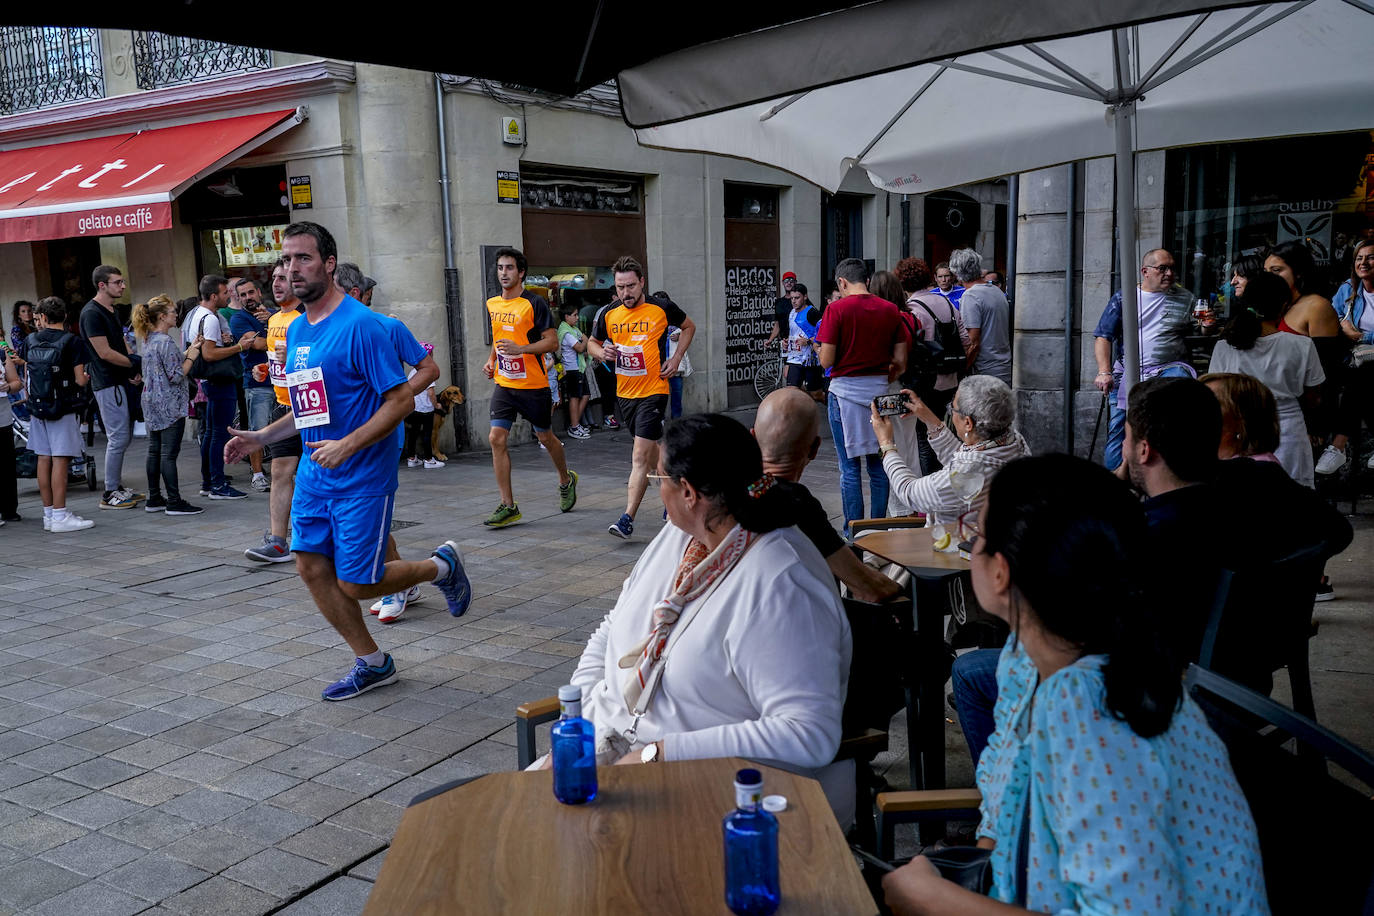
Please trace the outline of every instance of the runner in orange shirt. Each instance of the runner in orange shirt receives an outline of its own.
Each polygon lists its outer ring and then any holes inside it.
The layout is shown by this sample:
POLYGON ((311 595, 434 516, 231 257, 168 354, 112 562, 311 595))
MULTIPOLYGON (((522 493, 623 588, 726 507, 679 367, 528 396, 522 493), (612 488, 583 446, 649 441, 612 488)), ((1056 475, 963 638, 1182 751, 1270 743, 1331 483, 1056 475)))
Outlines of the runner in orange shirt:
POLYGON ((552 399, 542 355, 558 348, 556 324, 546 301, 522 286, 528 264, 521 251, 509 247, 497 250, 496 265, 501 294, 487 301, 493 340, 492 351, 482 371, 497 384, 490 406, 492 460, 502 502, 483 524, 497 529, 521 520, 521 514, 513 496, 508 438, 513 422, 519 415, 528 419, 560 475, 560 511, 569 512, 576 503, 577 473, 567 470, 563 446, 552 430, 552 399))
POLYGON ((623 256, 612 266, 619 303, 603 311, 587 342, 592 357, 615 364, 617 403, 616 413, 620 426, 634 435, 632 466, 627 492, 626 512, 607 531, 623 539, 632 535, 634 518, 647 488, 649 469, 658 465, 658 442, 662 437, 669 396, 669 379, 677 370, 695 334, 695 325, 675 303, 666 299, 646 299, 644 269, 633 257, 623 256), (682 330, 673 357, 667 358, 668 327, 676 326, 682 330))

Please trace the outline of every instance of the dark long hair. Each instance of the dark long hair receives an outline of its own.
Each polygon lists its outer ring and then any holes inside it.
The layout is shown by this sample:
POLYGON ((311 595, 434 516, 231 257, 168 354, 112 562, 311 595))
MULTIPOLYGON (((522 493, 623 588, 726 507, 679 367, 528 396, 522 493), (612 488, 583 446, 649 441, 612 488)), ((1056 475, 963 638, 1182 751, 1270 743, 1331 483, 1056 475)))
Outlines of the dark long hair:
POLYGON ((1079 648, 1084 655, 1105 654, 1108 658, 1104 671, 1107 709, 1141 737, 1152 737, 1166 730, 1181 701, 1180 666, 1143 597, 1142 572, 1147 566, 1145 521, 1142 508, 1123 483, 1101 467, 1081 458, 1059 454, 1019 459, 1008 464, 994 477, 989 489, 980 552, 1002 555, 1008 564, 1013 591, 1013 614, 1020 614, 1020 598, 1031 609, 1044 631, 1079 648))
POLYGON ((906 307, 907 296, 901 283, 891 271, 882 270, 875 273, 868 284, 869 292, 873 295, 891 302, 903 311, 906 307))
POLYGON ((1240 255, 1233 259, 1232 268, 1232 273, 1248 281, 1259 274, 1264 272, 1263 259, 1258 255, 1240 255))
POLYGON ((790 505, 778 488, 768 488, 759 496, 750 495, 750 487, 763 479, 762 456, 756 440, 740 422, 724 415, 712 413, 691 415, 669 422, 663 438, 663 466, 668 476, 676 480, 686 480, 716 508, 707 521, 712 524, 727 513, 749 532, 763 533, 796 523, 790 505))
POLYGON ((1264 271, 1248 277, 1244 295, 1237 297, 1233 317, 1222 331, 1221 338, 1239 350, 1250 350, 1261 335, 1263 321, 1276 321, 1290 302, 1291 294, 1288 284, 1279 276, 1271 272, 1264 271))

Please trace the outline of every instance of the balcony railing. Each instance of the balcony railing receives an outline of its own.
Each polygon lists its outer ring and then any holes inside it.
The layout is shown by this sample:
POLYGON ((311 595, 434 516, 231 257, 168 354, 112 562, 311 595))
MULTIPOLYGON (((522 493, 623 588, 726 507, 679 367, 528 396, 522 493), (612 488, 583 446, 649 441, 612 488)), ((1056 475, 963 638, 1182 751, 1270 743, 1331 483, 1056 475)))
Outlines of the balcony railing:
POLYGON ((104 87, 98 30, 87 28, 0 26, 0 116, 85 99, 104 97, 104 87))
POLYGON ((179 37, 151 31, 133 31, 134 67, 138 88, 152 89, 189 83, 271 67, 271 51, 200 39, 179 37))

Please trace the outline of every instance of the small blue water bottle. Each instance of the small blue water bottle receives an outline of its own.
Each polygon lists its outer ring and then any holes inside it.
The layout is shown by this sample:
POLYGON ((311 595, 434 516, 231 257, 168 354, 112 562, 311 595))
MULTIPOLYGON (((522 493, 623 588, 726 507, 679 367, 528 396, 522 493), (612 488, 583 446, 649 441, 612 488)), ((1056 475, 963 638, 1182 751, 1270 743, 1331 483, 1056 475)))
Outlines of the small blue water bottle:
POLYGON ((576 805, 592 801, 597 793, 595 730, 591 722, 581 717, 581 689, 573 684, 559 687, 560 718, 554 725, 551 732, 552 748, 553 790, 557 799, 564 804, 576 805))
POLYGON ((778 823, 775 816, 762 808, 763 781, 760 771, 751 768, 739 770, 735 778, 736 810, 725 817, 723 823, 726 888, 725 896, 728 909, 739 916, 766 916, 776 911, 780 902, 778 851, 778 823))

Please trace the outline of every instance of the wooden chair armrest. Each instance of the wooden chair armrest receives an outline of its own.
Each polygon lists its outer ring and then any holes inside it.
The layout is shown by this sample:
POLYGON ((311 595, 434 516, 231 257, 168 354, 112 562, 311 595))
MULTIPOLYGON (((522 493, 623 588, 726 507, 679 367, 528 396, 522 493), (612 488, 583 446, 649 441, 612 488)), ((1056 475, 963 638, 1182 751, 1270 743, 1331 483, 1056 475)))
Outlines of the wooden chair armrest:
POLYGON ((961 810, 977 810, 981 804, 982 794, 975 788, 958 788, 933 790, 886 792, 877 794, 876 803, 879 811, 886 814, 893 814, 961 810))
POLYGON ((887 732, 874 729, 866 729, 861 732, 843 737, 835 756, 835 760, 845 760, 849 759, 862 760, 870 759, 878 753, 886 751, 889 745, 887 732))
POLYGON ((874 518, 852 520, 849 524, 851 536, 859 531, 873 529, 882 530, 898 528, 923 528, 926 523, 926 516, 922 513, 913 516, 874 518))
POLYGON ((533 719, 543 721, 559 713, 560 706, 558 696, 552 696, 524 703, 516 707, 516 717, 523 719, 533 719))

